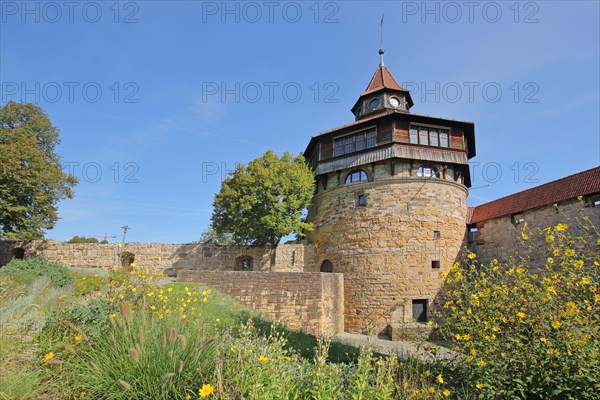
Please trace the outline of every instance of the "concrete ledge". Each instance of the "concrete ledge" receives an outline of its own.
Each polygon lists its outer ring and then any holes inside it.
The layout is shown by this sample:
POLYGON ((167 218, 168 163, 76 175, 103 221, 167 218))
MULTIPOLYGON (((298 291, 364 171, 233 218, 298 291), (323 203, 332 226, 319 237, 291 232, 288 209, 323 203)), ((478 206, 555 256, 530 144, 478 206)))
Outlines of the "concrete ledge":
POLYGON ((390 324, 388 328, 388 335, 392 341, 412 341, 427 338, 431 332, 432 328, 426 325, 419 323, 402 323, 396 322, 390 324))

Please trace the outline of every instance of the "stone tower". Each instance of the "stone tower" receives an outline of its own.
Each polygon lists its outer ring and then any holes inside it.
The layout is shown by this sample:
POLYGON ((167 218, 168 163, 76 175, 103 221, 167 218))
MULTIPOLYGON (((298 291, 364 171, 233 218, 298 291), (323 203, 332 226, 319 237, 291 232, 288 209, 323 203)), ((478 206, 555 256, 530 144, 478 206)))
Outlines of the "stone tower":
POLYGON ((380 50, 381 61, 367 88, 351 109, 355 117, 355 122, 312 136, 304 154, 316 174, 317 189, 307 217, 316 227, 307 238, 316 244, 319 265, 322 272, 344 273, 345 312, 345 330, 351 332, 363 332, 370 328, 377 333, 384 331, 391 322, 427 321, 429 308, 442 283, 442 273, 451 267, 460 251, 465 233, 467 213, 466 199, 471 182, 467 161, 475 155, 474 123, 465 121, 453 120, 410 113, 413 102, 409 92, 398 84, 383 63, 383 50, 380 50))

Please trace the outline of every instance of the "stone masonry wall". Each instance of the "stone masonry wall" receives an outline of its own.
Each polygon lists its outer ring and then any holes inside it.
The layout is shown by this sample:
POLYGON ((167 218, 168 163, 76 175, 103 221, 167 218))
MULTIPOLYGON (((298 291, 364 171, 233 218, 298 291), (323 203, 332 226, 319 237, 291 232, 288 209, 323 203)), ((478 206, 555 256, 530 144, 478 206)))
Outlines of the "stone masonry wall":
MULTIPOLYGON (((467 190, 461 184, 442 179, 404 176, 400 171, 395 175, 380 176, 373 181, 336 186, 316 194, 307 218, 320 228, 308 234, 308 238, 317 246, 317 266, 328 260, 333 263, 333 272, 343 273, 345 285, 345 327, 348 332, 361 332, 372 330, 376 333, 384 332, 390 322, 411 322, 413 300, 427 300, 430 304, 436 296, 443 280, 442 273, 448 270, 456 260, 464 241, 467 210, 466 204, 467 190), (357 195, 365 195, 366 206, 358 205, 357 195), (439 232, 439 239, 435 236, 434 231, 439 232)), ((376 164, 376 170, 385 171, 387 163, 376 164)))
MULTIPOLYGON (((22 248, 26 257, 39 256, 51 261, 56 261, 70 267, 87 268, 110 268, 121 265, 120 259, 123 253, 132 253, 137 267, 156 267, 163 270, 195 269, 208 270, 234 270, 236 265, 236 258, 243 256, 253 256, 253 270, 268 271, 270 267, 269 250, 263 248, 223 247, 211 245, 193 244, 130 243, 120 247, 115 244, 102 245, 98 244, 73 244, 42 240, 27 241, 5 240, 0 240, 0 266, 4 265, 13 258, 15 249, 22 248)), ((315 251, 312 246, 303 244, 284 244, 277 247, 275 271, 301 271, 314 269, 315 261, 315 251)))
POLYGON ((281 321, 288 329, 301 330, 314 335, 327 336, 344 331, 344 279, 342 274, 279 272, 270 273, 234 271, 211 271, 181 270, 178 274, 177 280, 183 282, 201 282, 218 289, 272 319, 281 321))
MULTIPOLYGON (((477 240, 469 244, 470 249, 477 254, 480 261, 487 263, 493 259, 504 260, 509 257, 518 255, 531 258, 533 264, 539 264, 543 266, 548 255, 545 251, 547 245, 544 241, 544 237, 539 235, 531 235, 531 239, 524 242, 521 237, 521 230, 523 223, 515 225, 511 216, 509 215, 477 223, 477 240), (542 250, 533 251, 530 249, 533 244, 542 250)), ((527 225, 527 230, 537 230, 563 223, 569 224, 569 232, 574 236, 579 236, 583 234, 582 225, 584 215, 598 228, 600 224, 600 207, 590 207, 575 199, 574 200, 558 204, 557 206, 551 205, 526 211, 522 215, 527 225)))

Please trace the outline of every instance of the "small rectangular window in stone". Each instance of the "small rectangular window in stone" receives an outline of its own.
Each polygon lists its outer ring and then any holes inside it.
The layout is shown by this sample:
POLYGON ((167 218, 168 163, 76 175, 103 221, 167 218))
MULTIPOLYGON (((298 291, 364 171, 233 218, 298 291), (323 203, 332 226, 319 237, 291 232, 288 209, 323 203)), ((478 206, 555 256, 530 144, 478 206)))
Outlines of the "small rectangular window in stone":
POLYGON ((431 264, 432 269, 440 269, 440 261, 438 260, 433 260, 432 259, 431 264))
POLYGON ((434 231, 434 235, 433 233, 434 239, 438 240, 436 239, 440 239, 441 235, 440 236, 440 231, 434 231))
POLYGON ((357 205, 360 206, 366 206, 366 199, 364 194, 359 194, 357 197, 357 205))
POLYGON ((478 237, 478 230, 477 226, 470 226, 468 232, 468 242, 471 243, 477 241, 478 237))
POLYGON ((421 323, 427 323, 427 299, 416 299, 412 301, 412 320, 421 323))
POLYGON ((417 144, 419 143, 418 136, 418 128, 414 126, 411 126, 410 129, 410 143, 413 144, 417 144))
POLYGON ((374 130, 370 130, 372 131, 367 132, 367 147, 374 147, 376 144, 376 131, 374 130))
POLYGON ((522 213, 512 214, 512 222, 514 226, 517 226, 524 223, 525 221, 524 216, 522 213))

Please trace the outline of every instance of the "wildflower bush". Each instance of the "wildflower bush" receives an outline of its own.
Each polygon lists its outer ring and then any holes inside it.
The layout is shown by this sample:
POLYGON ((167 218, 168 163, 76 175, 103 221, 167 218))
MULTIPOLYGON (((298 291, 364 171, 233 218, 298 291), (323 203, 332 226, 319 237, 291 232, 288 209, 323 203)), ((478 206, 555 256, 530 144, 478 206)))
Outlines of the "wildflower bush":
POLYGON ((49 278, 54 286, 60 287, 64 287, 72 284, 73 280, 71 271, 60 263, 51 262, 39 257, 31 257, 33 258, 19 259, 12 259, 7 265, 3 267, 3 272, 9 274, 22 272, 29 273, 34 276, 44 276, 49 278))
POLYGON ((494 260, 486 266, 478 262, 476 254, 468 252, 464 261, 453 266, 447 277, 445 291, 441 297, 438 316, 443 322, 437 331, 454 349, 462 354, 453 378, 455 383, 463 382, 462 394, 477 399, 597 399, 600 392, 600 296, 599 292, 600 272, 600 236, 596 227, 585 219, 573 221, 578 224, 579 236, 571 235, 567 223, 541 230, 529 230, 526 225, 521 232, 523 241, 543 242, 547 253, 545 265, 533 265, 526 259, 515 258, 504 263, 494 260))

